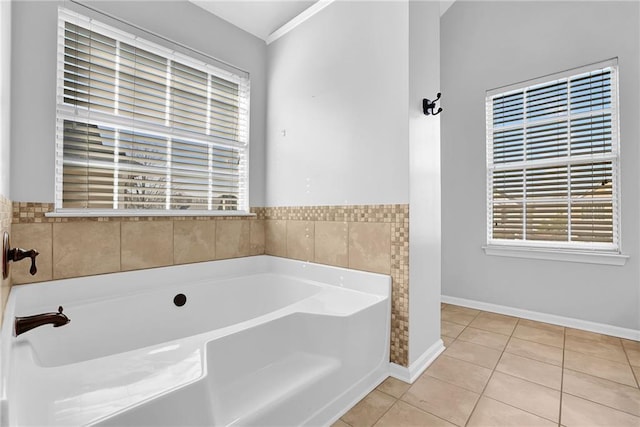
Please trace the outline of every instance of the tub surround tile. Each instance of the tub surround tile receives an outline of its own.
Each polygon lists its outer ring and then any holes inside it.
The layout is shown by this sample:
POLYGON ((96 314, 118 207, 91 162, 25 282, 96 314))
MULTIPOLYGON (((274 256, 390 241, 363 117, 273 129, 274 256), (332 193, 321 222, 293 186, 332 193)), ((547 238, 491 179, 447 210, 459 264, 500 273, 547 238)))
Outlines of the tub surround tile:
POLYGON ((429 376, 423 376, 418 379, 406 393, 402 396, 401 400, 424 411, 428 412, 459 426, 464 426, 476 403, 479 397, 479 394, 429 376))
POLYGON ((288 221, 286 228, 286 240, 287 258, 305 261, 314 261, 314 241, 315 239, 314 222, 310 221, 288 221))
POLYGON ((282 220, 271 220, 267 219, 265 222, 265 254, 282 257, 286 257, 287 252, 286 243, 286 221, 282 220))
POLYGON ((314 242, 315 246, 314 254, 315 258, 315 262, 330 265, 344 267, 348 267, 348 222, 341 222, 317 221, 315 224, 315 238, 314 242))
POLYGON ((472 427, 505 426, 523 426, 532 427, 557 426, 557 424, 551 421, 522 410, 483 396, 479 401, 467 425, 467 426, 472 427))
POLYGON ((400 400, 391 407, 375 425, 375 427, 400 427, 419 426, 442 427, 454 427, 455 425, 424 411, 423 411, 400 400))
POLYGON ((120 248, 120 224, 104 222, 85 222, 83 223, 59 223, 53 224, 53 278, 58 279, 107 273, 117 272, 121 269, 120 248))
POLYGON ((567 350, 565 350, 564 367, 576 371, 584 373, 634 387, 637 386, 631 366, 627 363, 619 363, 567 350))
POLYGON ((121 267, 122 271, 149 268, 164 266, 168 266, 173 264, 173 223, 170 221, 146 221, 144 222, 124 222, 120 224, 121 228, 121 267))
POLYGON ((636 387, 631 387, 611 381, 567 369, 565 369, 563 379, 563 391, 572 395, 598 403, 636 416, 640 416, 640 390, 636 387))
POLYGON ((616 410, 600 404, 564 393, 562 400, 562 408, 561 425, 568 427, 599 426, 606 427, 616 426, 617 427, 636 427, 640 425, 640 418, 630 414, 616 410))
POLYGON ((11 262, 10 267, 11 277, 13 284, 19 284, 45 281, 53 279, 53 237, 52 224, 12 224, 11 229, 11 246, 26 249, 35 249, 40 253, 36 258, 37 273, 33 277, 29 272, 31 263, 28 259, 17 262, 11 262))
POLYGON ((175 264, 181 264, 214 260, 215 258, 215 244, 216 226, 215 221, 206 221, 187 220, 183 221, 175 221, 173 227, 173 248, 174 252, 173 259, 175 264))
POLYGON ((225 259, 250 256, 250 224, 246 221, 216 221, 216 242, 215 247, 216 259, 225 259))
POLYGON ((249 221, 250 225, 250 255, 261 255, 265 253, 265 221, 262 219, 258 219, 249 221))
POLYGON ((389 377, 376 388, 380 391, 396 398, 401 397, 412 385, 392 377, 389 377))
POLYGON ((395 399, 387 394, 374 390, 344 415, 343 414, 342 420, 353 427, 367 426, 367 427, 372 425, 395 403, 395 399))
POLYGON ((499 372, 494 373, 483 394, 488 397, 555 422, 558 422, 560 401, 560 392, 556 390, 499 372))
POLYGON ((391 254, 391 228, 389 224, 385 223, 351 223, 349 227, 349 268, 368 271, 385 274, 390 274, 391 254))

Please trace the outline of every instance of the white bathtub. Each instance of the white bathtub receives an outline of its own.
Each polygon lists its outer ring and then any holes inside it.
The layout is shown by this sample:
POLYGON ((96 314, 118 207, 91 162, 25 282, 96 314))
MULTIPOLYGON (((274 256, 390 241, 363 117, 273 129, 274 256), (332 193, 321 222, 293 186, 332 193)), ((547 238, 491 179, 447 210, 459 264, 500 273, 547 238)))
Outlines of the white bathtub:
POLYGON ((253 425, 258 426, 329 425, 388 375, 390 312, 390 277, 266 256, 253 257, 57 281, 13 287, 7 304, 0 339, 1 373, 0 425, 7 426, 87 425, 150 426, 253 425), (14 317, 56 311, 60 304, 72 322, 62 327, 41 326, 14 338, 12 331, 14 317), (185 294, 188 302, 180 308, 172 301, 177 293, 185 294))

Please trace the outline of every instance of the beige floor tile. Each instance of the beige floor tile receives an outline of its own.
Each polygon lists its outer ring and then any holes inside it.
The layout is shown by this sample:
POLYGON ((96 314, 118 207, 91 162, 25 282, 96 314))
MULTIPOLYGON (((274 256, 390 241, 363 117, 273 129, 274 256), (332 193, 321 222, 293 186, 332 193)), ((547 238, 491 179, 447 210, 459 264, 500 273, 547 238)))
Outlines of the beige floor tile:
POLYGON ((627 357, 621 344, 601 343, 575 336, 567 336, 565 340, 565 349, 593 356, 602 358, 621 363, 627 363, 627 357))
POLYGON ((433 415, 412 406, 400 400, 393 405, 375 425, 377 427, 404 427, 417 426, 452 427, 455 425, 433 415))
POLYGON ((547 330, 553 332, 563 332, 565 328, 563 326, 540 322, 527 319, 519 319, 518 324, 519 325, 537 328, 538 329, 542 329, 547 330))
POLYGON ((640 426, 640 418, 608 407, 603 405, 576 397, 569 394, 563 393, 562 403, 561 422, 563 426, 570 427, 574 426, 581 427, 585 426, 620 427, 635 427, 640 426))
POLYGON ((402 397, 401 400, 432 414, 460 426, 464 425, 472 411, 479 396, 479 394, 472 392, 429 376, 421 376, 402 397))
POLYGON ((560 392, 534 383, 499 372, 494 372, 484 392, 484 396, 486 396, 515 407, 553 421, 557 422, 559 413, 560 399, 560 392))
POLYGON ((480 310, 459 306, 449 304, 444 311, 455 312, 470 315, 476 316, 477 315, 481 312, 480 310))
POLYGON ((632 370, 634 371, 635 377, 638 385, 640 386, 640 367, 632 366, 632 370))
POLYGON ((619 363, 567 350, 565 352, 564 367, 570 369, 595 376, 635 387, 636 383, 632 370, 628 363, 619 363))
POLYGON ((640 350, 640 342, 626 339, 621 339, 622 344, 625 349, 631 349, 640 350))
POLYGON ((396 398, 398 398, 408 390, 412 385, 392 377, 389 377, 377 387, 377 391, 378 390, 396 398))
POLYGON ((448 304, 444 303, 441 303, 441 309, 442 309, 446 307, 447 307, 448 304))
POLYGON ((442 320, 462 325, 467 326, 477 315, 471 315, 455 311, 443 310, 441 313, 441 318, 442 320))
POLYGON ((549 345, 562 348, 564 344, 564 335, 562 331, 553 331, 545 329, 540 329, 533 327, 519 324, 515 329, 513 335, 514 337, 547 345, 549 345))
POLYGON ((430 376, 478 393, 482 392, 491 375, 492 370, 458 359, 453 358, 445 355, 440 355, 426 371, 424 374, 430 376))
POLYGON ((493 369, 496 365, 502 353, 498 350, 486 347, 476 344, 458 340, 451 344, 443 354, 452 357, 472 363, 486 368, 493 369))
POLYGON ((523 340, 512 336, 505 350, 507 352, 532 359, 562 367, 563 355, 563 349, 556 347, 531 341, 523 340))
POLYGON ((571 370, 565 369, 563 379, 563 392, 567 393, 635 415, 640 417, 640 390, 636 387, 631 387, 571 370))
POLYGON ((506 335, 511 335, 518 320, 519 319, 511 317, 493 313, 481 312, 470 324, 472 327, 506 335))
POLYGON ((374 390, 351 409, 342 417, 343 421, 354 427, 367 426, 371 426, 395 403, 396 399, 384 393, 374 390))
POLYGON ((523 379, 558 390, 562 389, 561 388, 562 368, 558 366, 552 365, 546 363, 505 352, 502 356, 500 361, 496 367, 496 371, 511 375, 523 379))
POLYGON ((628 357, 629 363, 633 366, 635 366, 640 367, 640 350, 628 347, 625 350, 628 357))
POLYGON ((570 328, 566 328, 566 336, 576 337, 597 342, 614 344, 617 345, 621 344, 620 338, 615 337, 592 332, 583 330, 570 328))
POLYGON ((441 337, 445 346, 446 347, 450 346, 455 340, 455 338, 448 337, 443 335, 442 337, 441 337))
POLYGON ((483 396, 480 399, 468 422, 467 426, 472 427, 479 427, 524 426, 530 427, 539 426, 556 426, 556 423, 530 413, 483 396))
POLYGON ((503 350, 508 342, 509 338, 508 336, 471 327, 467 327, 457 338, 464 341, 470 342, 499 350, 503 350))
POLYGON ((462 331, 465 327, 465 326, 442 320, 441 323, 441 335, 448 336, 452 338, 456 338, 462 331))
POLYGON ((350 427, 349 424, 346 423, 340 419, 334 423, 331 427, 350 427))

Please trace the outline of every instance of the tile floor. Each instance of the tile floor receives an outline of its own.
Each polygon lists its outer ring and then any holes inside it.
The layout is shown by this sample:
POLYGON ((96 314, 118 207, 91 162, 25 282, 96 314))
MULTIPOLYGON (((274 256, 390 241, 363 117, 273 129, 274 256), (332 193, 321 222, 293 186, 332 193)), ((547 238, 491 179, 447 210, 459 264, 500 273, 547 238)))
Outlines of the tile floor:
POLYGON ((442 304, 442 338, 447 348, 412 386, 390 377, 344 415, 334 426, 480 426, 629 426, 640 427, 640 342, 629 340, 451 305, 442 304))

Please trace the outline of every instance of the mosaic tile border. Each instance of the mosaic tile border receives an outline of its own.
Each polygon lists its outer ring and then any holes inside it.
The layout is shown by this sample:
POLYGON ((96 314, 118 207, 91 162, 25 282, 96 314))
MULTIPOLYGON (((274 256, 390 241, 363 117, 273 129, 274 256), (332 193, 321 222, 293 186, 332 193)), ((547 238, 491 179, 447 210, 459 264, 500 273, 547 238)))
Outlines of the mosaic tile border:
POLYGON ((48 212, 53 212, 55 208, 53 203, 30 202, 13 202, 11 221, 13 224, 34 223, 54 223, 77 222, 88 222, 92 221, 103 222, 156 221, 205 220, 241 220, 264 219, 264 208, 250 208, 250 212, 256 216, 149 216, 126 216, 104 217, 48 217, 44 215, 48 212))
POLYGON ((391 223, 391 261, 390 272, 392 279, 392 303, 390 357, 391 362, 404 366, 408 366, 409 288, 409 204, 395 204, 393 205, 359 205, 337 206, 266 207, 263 214, 265 220, 306 221, 368 222, 381 223, 391 223))

